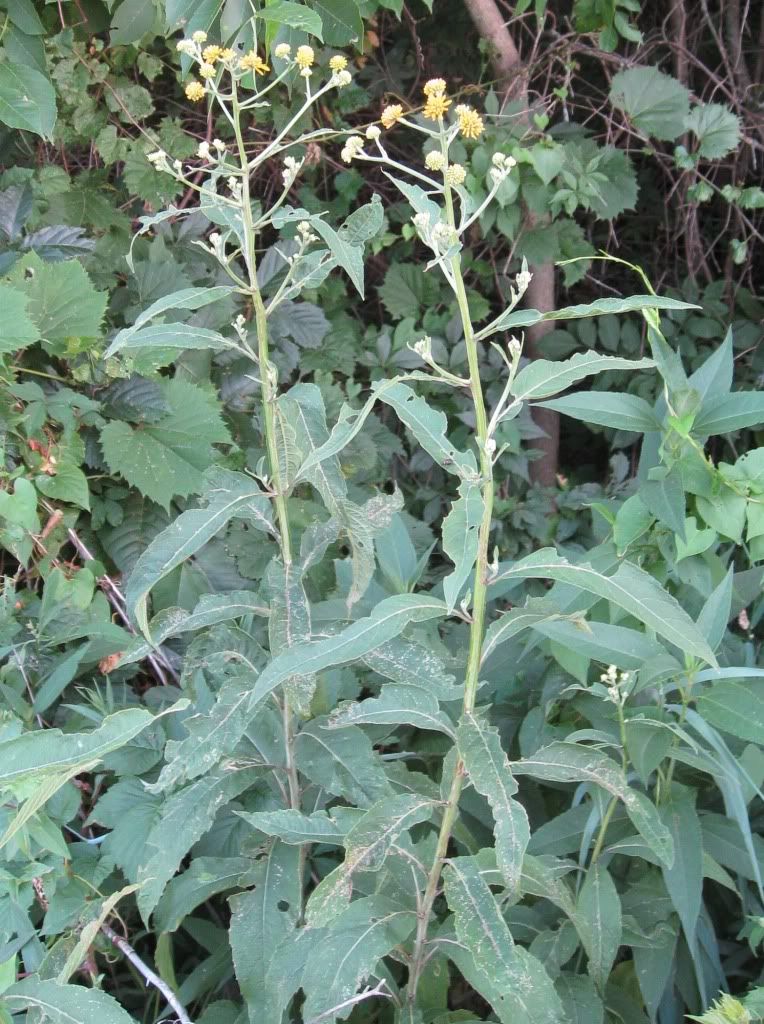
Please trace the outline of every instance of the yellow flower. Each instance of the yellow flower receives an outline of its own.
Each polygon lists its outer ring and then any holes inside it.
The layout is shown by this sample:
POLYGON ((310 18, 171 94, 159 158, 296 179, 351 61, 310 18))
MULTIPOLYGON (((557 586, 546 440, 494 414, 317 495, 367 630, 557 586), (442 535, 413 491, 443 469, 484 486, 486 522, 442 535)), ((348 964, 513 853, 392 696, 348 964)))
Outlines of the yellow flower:
POLYGON ((423 88, 425 96, 430 97, 444 93, 446 89, 446 82, 440 78, 427 80, 423 88))
POLYGON ((348 62, 347 58, 342 55, 334 55, 329 62, 329 67, 332 71, 337 72, 347 68, 348 62))
POLYGON ((403 115, 403 109, 401 105, 397 104, 395 105, 388 105, 382 112, 380 120, 385 129, 391 129, 397 121, 401 119, 403 115))
POLYGON ((223 51, 221 47, 217 45, 211 45, 206 47, 202 52, 203 61, 210 64, 214 64, 221 56, 223 51))
POLYGON ((445 165, 445 159, 442 153, 438 150, 433 150, 428 152, 425 158, 425 165, 429 170, 438 171, 442 170, 445 165))
POLYGON ((204 43, 207 38, 207 33, 201 30, 198 30, 193 33, 192 37, 193 41, 199 44, 204 43))
POLYGON ((446 168, 444 175, 445 180, 448 185, 455 186, 462 185, 466 178, 466 170, 461 164, 455 163, 446 168))
POLYGON ((202 78, 207 79, 214 78, 216 73, 215 68, 212 63, 203 62, 199 68, 199 73, 202 78))
POLYGON ((270 71, 270 67, 260 58, 256 51, 252 50, 240 59, 239 63, 241 68, 253 71, 258 74, 263 75, 270 71))
POLYGON ((425 118, 436 121, 441 119, 451 104, 451 100, 446 97, 443 93, 439 93, 429 95, 423 111, 425 118))
POLYGON ((221 51, 220 58, 222 61, 229 62, 233 60, 237 56, 237 52, 232 48, 226 48, 221 51))
POLYGON ((306 69, 311 67, 315 60, 315 56, 313 48, 307 45, 300 45, 297 50, 295 58, 296 62, 301 69, 306 69))
POLYGON ((185 87, 185 94, 187 98, 193 102, 200 102, 204 97, 206 91, 204 85, 197 81, 192 81, 185 87))
POLYGON ((474 108, 466 107, 458 112, 458 124, 460 133, 466 138, 471 139, 478 139, 483 132, 484 128, 483 120, 474 108))

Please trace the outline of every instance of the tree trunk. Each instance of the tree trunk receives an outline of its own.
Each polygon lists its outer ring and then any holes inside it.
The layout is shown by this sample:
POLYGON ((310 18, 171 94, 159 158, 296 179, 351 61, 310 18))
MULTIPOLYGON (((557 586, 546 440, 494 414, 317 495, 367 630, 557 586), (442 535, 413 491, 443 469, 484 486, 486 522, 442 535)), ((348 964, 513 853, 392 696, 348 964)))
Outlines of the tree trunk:
MULTIPOLYGON (((527 70, 495 0, 465 0, 465 5, 480 35, 490 46, 492 64, 505 99, 521 102, 528 112, 527 70)), ((533 420, 547 435, 533 443, 544 455, 530 464, 530 476, 532 481, 543 486, 555 486, 557 477, 559 442, 559 414, 551 410, 533 409, 533 420)), ((530 267, 533 277, 526 295, 529 305, 543 312, 555 309, 555 286, 554 265, 550 263, 530 267)), ((548 323, 535 325, 526 331, 525 353, 531 358, 539 356, 538 343, 552 326, 548 323)))

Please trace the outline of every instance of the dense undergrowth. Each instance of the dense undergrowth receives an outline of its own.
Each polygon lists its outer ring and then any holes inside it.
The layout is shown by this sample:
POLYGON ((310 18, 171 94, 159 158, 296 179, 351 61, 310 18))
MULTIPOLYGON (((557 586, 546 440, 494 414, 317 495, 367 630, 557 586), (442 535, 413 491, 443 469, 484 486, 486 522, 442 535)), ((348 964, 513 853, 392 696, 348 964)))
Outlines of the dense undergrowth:
POLYGON ((480 21, 494 0, 418 8, 338 0, 258 5, 1 1, 0 377, 3 460, 0 487, 0 1022, 108 1024, 176 1020, 198 1024, 450 1024, 489 1020, 525 1024, 738 1024, 764 1019, 763 668, 760 654, 764 502, 761 300, 757 293, 762 68, 748 49, 758 27, 748 12, 673 7, 668 26, 646 3, 521 4, 503 12, 523 65, 501 64, 503 40, 480 21), (540 302, 542 281, 556 285, 556 301, 540 302))

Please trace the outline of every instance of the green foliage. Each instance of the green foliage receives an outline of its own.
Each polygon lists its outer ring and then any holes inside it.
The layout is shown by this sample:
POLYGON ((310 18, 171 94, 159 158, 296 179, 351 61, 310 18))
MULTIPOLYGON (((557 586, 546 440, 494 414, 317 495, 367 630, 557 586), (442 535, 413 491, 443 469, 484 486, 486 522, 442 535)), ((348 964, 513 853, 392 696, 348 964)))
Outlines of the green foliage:
POLYGON ((252 9, 199 1, 66 5, 1 0, 0 115, 8 157, 0 179, 0 549, 0 1022, 106 1024, 172 1019, 200 1024, 448 1024, 481 1020, 532 1024, 718 1024, 762 1020, 764 714, 760 713, 764 470, 759 301, 749 272, 764 199, 748 170, 755 125, 740 87, 746 53, 698 88, 698 67, 719 41, 703 26, 686 81, 669 76, 648 7, 633 0, 517 3, 528 24, 571 17, 573 48, 532 64, 530 94, 545 99, 528 114, 464 42, 464 5, 406 11, 398 0, 279 0, 252 9), (551 412, 564 418, 557 488, 534 485, 536 445, 551 412), (454 58, 446 117, 425 118, 419 84, 454 58), (536 298, 544 263, 561 260, 556 309, 536 298), (191 76, 207 84, 210 61, 219 99, 195 108, 183 93, 191 76), (406 118, 374 140, 379 105, 401 102, 406 118), (660 250, 654 209, 688 244, 660 250), (482 130, 460 131, 461 103, 478 108, 482 130), (261 75, 235 62, 252 49, 271 67, 261 75), (646 269, 602 255, 622 243, 646 269), (307 77, 294 59, 304 45, 317 48, 307 77), (220 44, 235 54, 202 60, 201 47, 220 44), (691 254, 707 242, 701 276, 691 254))

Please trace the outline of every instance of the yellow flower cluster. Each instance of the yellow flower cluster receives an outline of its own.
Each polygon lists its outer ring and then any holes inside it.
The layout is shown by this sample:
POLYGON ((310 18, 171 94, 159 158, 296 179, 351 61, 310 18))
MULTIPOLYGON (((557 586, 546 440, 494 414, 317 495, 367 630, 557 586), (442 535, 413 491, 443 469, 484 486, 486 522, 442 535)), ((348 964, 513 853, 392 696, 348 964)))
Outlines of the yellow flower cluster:
POLYGON ((403 107, 399 104, 386 106, 382 112, 380 120, 385 129, 390 130, 403 116, 403 107))
POLYGON ((202 58, 205 63, 213 64, 220 59, 223 53, 222 47, 215 45, 211 45, 204 48, 202 52, 202 58))
POLYGON ((260 75, 264 75, 270 71, 270 67, 260 57, 254 49, 240 58, 239 65, 242 69, 252 71, 260 75))
POLYGON ((197 81, 192 81, 185 86, 185 94, 188 99, 193 102, 199 102, 204 98, 206 91, 204 85, 197 81))
POLYGON ((348 59, 343 55, 333 55, 329 62, 329 68, 334 72, 338 72, 346 69, 348 65, 348 59))
POLYGON ((295 60, 299 67, 303 70, 310 68, 313 64, 315 60, 315 54, 313 48, 307 45, 300 45, 296 51, 295 60))
POLYGON ((451 100, 445 95, 446 83, 442 78, 432 79, 425 83, 423 90, 426 100, 425 106, 423 111, 424 117, 430 120, 437 121, 442 119, 451 104, 451 100))
POLYGON ((467 105, 459 105, 456 109, 459 130, 462 136, 469 139, 478 139, 484 130, 484 124, 482 118, 474 109, 467 105))

